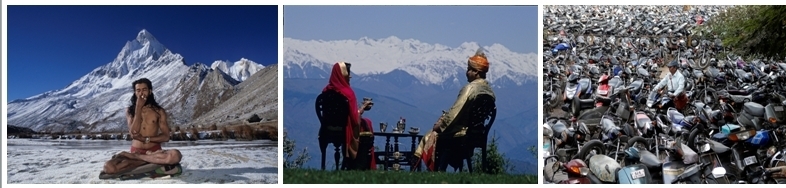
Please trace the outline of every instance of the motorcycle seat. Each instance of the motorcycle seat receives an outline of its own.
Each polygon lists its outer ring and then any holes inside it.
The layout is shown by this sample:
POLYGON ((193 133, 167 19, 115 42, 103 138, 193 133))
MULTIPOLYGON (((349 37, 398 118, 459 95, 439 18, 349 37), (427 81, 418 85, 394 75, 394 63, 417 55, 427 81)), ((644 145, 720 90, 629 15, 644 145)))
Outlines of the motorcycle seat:
POLYGON ((597 96, 595 100, 600 103, 606 104, 606 105, 611 103, 612 102, 611 98, 607 97, 599 96, 597 96))
POLYGON ((643 85, 644 80, 640 79, 637 79, 629 84, 629 87, 631 87, 631 92, 636 92, 636 94, 643 85))
POLYGON ((587 109, 591 109, 595 107, 595 99, 579 99, 575 102, 577 102, 578 111, 574 111, 574 113, 579 113, 579 112, 587 109))
POLYGON ((763 106, 760 104, 752 102, 746 102, 748 103, 744 103, 744 112, 745 112, 756 117, 764 117, 764 106, 763 106))
POLYGON ((673 123, 678 123, 682 121, 685 117, 685 116, 674 108, 670 108, 667 110, 668 120, 671 121, 673 123))
POLYGON ((747 95, 750 93, 746 90, 727 90, 727 92, 731 95, 747 95))

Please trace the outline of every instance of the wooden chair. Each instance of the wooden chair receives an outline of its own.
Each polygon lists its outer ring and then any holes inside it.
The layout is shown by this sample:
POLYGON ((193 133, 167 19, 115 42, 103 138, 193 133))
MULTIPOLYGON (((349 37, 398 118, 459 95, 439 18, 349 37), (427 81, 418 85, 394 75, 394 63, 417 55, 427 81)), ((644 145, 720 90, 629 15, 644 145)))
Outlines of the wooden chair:
POLYGON ((334 158, 336 166, 336 170, 357 169, 364 170, 370 168, 371 150, 374 144, 372 130, 367 130, 362 127, 370 126, 364 121, 361 122, 361 127, 359 149, 356 160, 344 159, 339 163, 341 157, 345 149, 345 144, 346 126, 349 114, 354 111, 349 109, 349 102, 347 98, 335 91, 328 91, 319 95, 315 103, 315 107, 316 113, 321 124, 318 137, 321 154, 321 169, 325 171, 326 149, 329 144, 334 144, 334 158))
POLYGON ((326 149, 328 145, 332 143, 335 149, 334 157, 336 166, 336 170, 346 167, 345 162, 339 165, 339 160, 342 152, 341 151, 345 143, 345 129, 350 111, 348 99, 336 91, 328 91, 318 95, 315 104, 315 110, 321 125, 319 130, 318 137, 321 154, 321 169, 325 170, 326 149))
POLYGON ((495 120, 496 112, 495 100, 491 95, 478 95, 474 100, 468 102, 462 111, 467 113, 460 113, 459 116, 470 116, 468 119, 469 123, 463 125, 467 130, 465 136, 456 137, 454 133, 444 132, 438 135, 436 150, 436 157, 435 161, 437 166, 437 171, 446 171, 448 164, 459 171, 463 170, 463 161, 465 160, 468 166, 469 171, 473 173, 472 162, 472 158, 475 148, 481 148, 481 163, 484 169, 488 168, 487 165, 487 144, 489 131, 495 120))

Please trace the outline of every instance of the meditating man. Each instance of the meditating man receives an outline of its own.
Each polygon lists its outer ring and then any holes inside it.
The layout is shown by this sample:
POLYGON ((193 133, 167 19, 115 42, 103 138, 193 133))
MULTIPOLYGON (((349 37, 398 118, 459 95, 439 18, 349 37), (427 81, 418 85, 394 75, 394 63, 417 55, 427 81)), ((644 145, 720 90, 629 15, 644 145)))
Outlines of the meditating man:
POLYGON ((148 163, 160 164, 165 165, 178 164, 183 156, 179 151, 174 149, 162 151, 161 143, 170 141, 170 131, 167 121, 167 112, 156 102, 151 81, 145 78, 133 81, 132 86, 134 93, 131 98, 131 106, 127 109, 126 114, 130 134, 133 140, 131 146, 130 153, 121 153, 115 156, 106 163, 104 167, 104 173, 111 174, 125 172, 148 163))
POLYGON ((415 151, 415 163, 418 165, 421 159, 425 162, 426 167, 433 171, 436 168, 434 162, 435 157, 434 154, 438 133, 454 134, 456 136, 463 136, 467 133, 464 125, 469 123, 470 114, 466 114, 465 105, 469 105, 468 101, 473 101, 478 95, 486 94, 495 98, 494 92, 485 78, 489 68, 489 63, 484 53, 479 49, 476 54, 468 59, 468 64, 466 76, 469 83, 462 88, 456 100, 450 110, 442 114, 434 125, 433 129, 426 135, 425 135, 415 151))

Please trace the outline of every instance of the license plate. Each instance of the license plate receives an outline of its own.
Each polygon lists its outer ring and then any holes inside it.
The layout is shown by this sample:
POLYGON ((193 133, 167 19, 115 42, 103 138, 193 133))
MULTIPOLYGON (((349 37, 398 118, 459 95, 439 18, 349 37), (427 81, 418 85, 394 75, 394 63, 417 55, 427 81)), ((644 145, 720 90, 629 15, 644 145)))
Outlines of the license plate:
POLYGON ((631 172, 631 176, 633 180, 638 179, 644 177, 645 177, 645 172, 644 170, 646 169, 641 169, 639 170, 638 170, 631 172))
POLYGON ((744 157, 744 162, 745 166, 746 166, 756 163, 757 161, 755 157, 756 156, 750 156, 745 158, 744 157))
POLYGON ((784 109, 783 106, 774 106, 774 110, 777 112, 781 112, 785 110, 784 109))

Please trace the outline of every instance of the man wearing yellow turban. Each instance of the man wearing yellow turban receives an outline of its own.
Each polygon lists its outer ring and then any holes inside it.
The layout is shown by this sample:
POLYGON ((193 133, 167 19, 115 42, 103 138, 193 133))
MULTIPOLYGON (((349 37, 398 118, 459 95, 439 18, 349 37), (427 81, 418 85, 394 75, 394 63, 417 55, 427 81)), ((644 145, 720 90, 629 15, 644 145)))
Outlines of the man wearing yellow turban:
POLYGON ((468 59, 468 65, 466 73, 468 84, 463 87, 452 107, 448 111, 444 111, 435 124, 433 128, 422 140, 419 144, 414 154, 416 158, 416 164, 422 159, 429 170, 435 171, 434 157, 434 153, 438 134, 443 132, 448 133, 455 133, 455 136, 465 136, 466 130, 464 124, 468 123, 469 119, 472 116, 462 111, 467 101, 471 101, 481 94, 486 94, 495 98, 494 92, 486 80, 486 74, 489 69, 489 63, 481 47, 473 56, 468 59))

